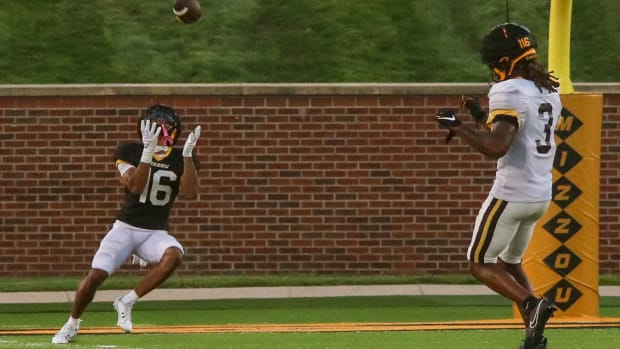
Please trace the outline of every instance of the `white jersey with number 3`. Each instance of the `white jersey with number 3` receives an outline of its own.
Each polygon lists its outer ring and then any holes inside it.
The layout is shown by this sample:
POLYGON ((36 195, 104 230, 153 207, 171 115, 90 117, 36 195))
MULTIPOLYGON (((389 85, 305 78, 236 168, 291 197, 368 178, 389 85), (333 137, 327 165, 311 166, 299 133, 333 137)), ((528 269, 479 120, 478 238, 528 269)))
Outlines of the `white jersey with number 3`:
POLYGON ((552 170, 555 154, 556 146, 554 138, 554 130, 559 119, 562 107, 558 93, 551 93, 543 88, 541 92, 537 86, 530 80, 517 78, 500 82, 492 86, 488 94, 490 114, 487 123, 489 125, 503 118, 514 118, 518 125, 518 130, 511 146, 506 154, 498 159, 496 177, 490 193, 493 197, 511 202, 537 202, 550 200, 552 193, 552 170))

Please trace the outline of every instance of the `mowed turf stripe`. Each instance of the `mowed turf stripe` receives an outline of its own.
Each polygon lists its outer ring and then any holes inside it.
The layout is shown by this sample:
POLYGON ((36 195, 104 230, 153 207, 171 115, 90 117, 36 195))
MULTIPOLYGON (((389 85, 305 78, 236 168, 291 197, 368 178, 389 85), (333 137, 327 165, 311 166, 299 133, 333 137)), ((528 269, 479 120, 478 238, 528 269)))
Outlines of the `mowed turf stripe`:
MULTIPOLYGON (((451 322, 426 322, 404 323, 328 323, 306 324, 246 324, 224 325, 194 325, 172 326, 134 326, 133 333, 141 334, 224 333, 250 333, 317 332, 397 331, 472 330, 513 329, 523 328, 523 324, 515 319, 505 319, 503 320, 482 320, 451 322)), ((584 319, 576 318, 551 321, 547 324, 547 328, 620 328, 620 318, 590 318, 584 319)), ((58 328, 42 328, 38 329, 0 329, 0 335, 52 335, 58 332, 58 328)), ((116 327, 89 327, 80 329, 80 334, 119 334, 123 331, 116 327)))

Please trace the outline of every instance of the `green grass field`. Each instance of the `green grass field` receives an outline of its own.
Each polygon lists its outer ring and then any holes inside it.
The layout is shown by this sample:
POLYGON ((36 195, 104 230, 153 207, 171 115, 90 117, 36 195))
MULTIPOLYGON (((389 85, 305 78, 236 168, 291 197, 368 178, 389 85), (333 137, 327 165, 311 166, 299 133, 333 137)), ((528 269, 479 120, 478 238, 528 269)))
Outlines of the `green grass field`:
MULTIPOLYGON (((86 349, 110 348, 135 349, 141 348, 166 349, 192 349, 196 348, 235 349, 353 349, 393 349, 397 348, 428 349, 440 348, 445 349, 516 349, 521 338, 520 330, 498 330, 496 331, 456 331, 337 333, 289 333, 211 334, 157 335, 107 335, 83 336, 70 345, 48 345, 50 336, 0 337, 0 346, 7 349, 26 348, 59 348, 86 349)), ((620 330, 601 330, 586 329, 582 330, 548 330, 549 349, 617 349, 620 336, 620 330)))
MULTIPOLYGON (((512 310, 508 301, 496 296, 419 296, 415 297, 357 297, 245 300, 142 302, 134 307, 134 327, 146 326, 254 324, 370 323, 405 323, 439 321, 446 322, 489 319, 506 319, 512 317, 512 310)), ((54 346, 50 344, 51 335, 0 335, 0 348, 51 348, 66 347, 74 349, 117 348, 267 348, 271 349, 312 348, 403 348, 446 349, 517 348, 523 336, 523 330, 482 330, 405 331, 365 331, 308 333, 298 332, 276 333, 200 333, 166 334, 81 334, 68 346, 54 346)), ((68 317, 69 304, 50 304, 30 305, 4 304, 0 309, 0 329, 47 328, 58 329, 68 317)), ((549 349, 568 349, 579 348, 614 349, 620 345, 620 328, 608 329, 548 329, 549 349)), ((114 325, 117 316, 109 303, 93 303, 83 317, 82 329, 114 325)), ((600 314, 604 317, 620 317, 620 298, 610 297, 601 299, 600 314)))
MULTIPOLYGON (((132 83, 319 82, 486 82, 487 69, 481 64, 478 51, 481 37, 493 26, 506 21, 506 1, 470 0, 417 0, 413 1, 371 0, 344 1, 338 0, 201 0, 204 18, 193 26, 176 23, 171 10, 173 1, 113 0, 84 1, 62 0, 30 0, 26 1, 5 1, 0 9, 0 47, 4 48, 0 60, 0 84, 45 83, 132 83)), ((620 53, 617 36, 620 31, 620 7, 615 0, 573 0, 571 40, 571 71, 574 82, 617 82, 619 75, 613 68, 620 53)), ((510 20, 527 25, 535 32, 540 48, 541 62, 547 62, 547 41, 550 2, 537 0, 508 0, 510 20)))

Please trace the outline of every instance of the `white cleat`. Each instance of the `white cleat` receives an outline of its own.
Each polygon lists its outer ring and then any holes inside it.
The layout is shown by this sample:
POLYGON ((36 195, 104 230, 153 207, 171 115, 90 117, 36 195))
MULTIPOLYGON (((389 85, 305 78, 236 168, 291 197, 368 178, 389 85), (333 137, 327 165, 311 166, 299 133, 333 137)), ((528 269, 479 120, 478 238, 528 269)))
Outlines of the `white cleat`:
POLYGON ((52 339, 52 344, 68 344, 77 334, 79 330, 79 321, 77 325, 72 325, 67 323, 56 333, 52 339))
POLYGON ((120 297, 114 301, 113 306, 117 312, 118 316, 117 326, 121 328, 125 333, 132 333, 132 328, 131 311, 133 305, 128 305, 122 302, 120 297))

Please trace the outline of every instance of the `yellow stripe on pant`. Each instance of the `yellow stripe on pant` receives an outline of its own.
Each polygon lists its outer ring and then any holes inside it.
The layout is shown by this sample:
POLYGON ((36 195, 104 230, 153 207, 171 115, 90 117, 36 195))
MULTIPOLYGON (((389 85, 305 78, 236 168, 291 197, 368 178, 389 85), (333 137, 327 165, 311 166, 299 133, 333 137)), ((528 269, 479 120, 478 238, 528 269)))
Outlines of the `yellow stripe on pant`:
MULTIPOLYGON (((599 205, 600 153, 602 110, 602 94, 570 94, 561 96, 564 108, 556 130, 557 149, 553 171, 553 198, 548 210, 538 223, 531 243, 523 260, 524 269, 530 279, 536 295, 544 295, 555 303, 559 308, 554 317, 599 316, 599 239, 599 205)), ((515 317, 520 317, 519 313, 515 310, 515 317)))

